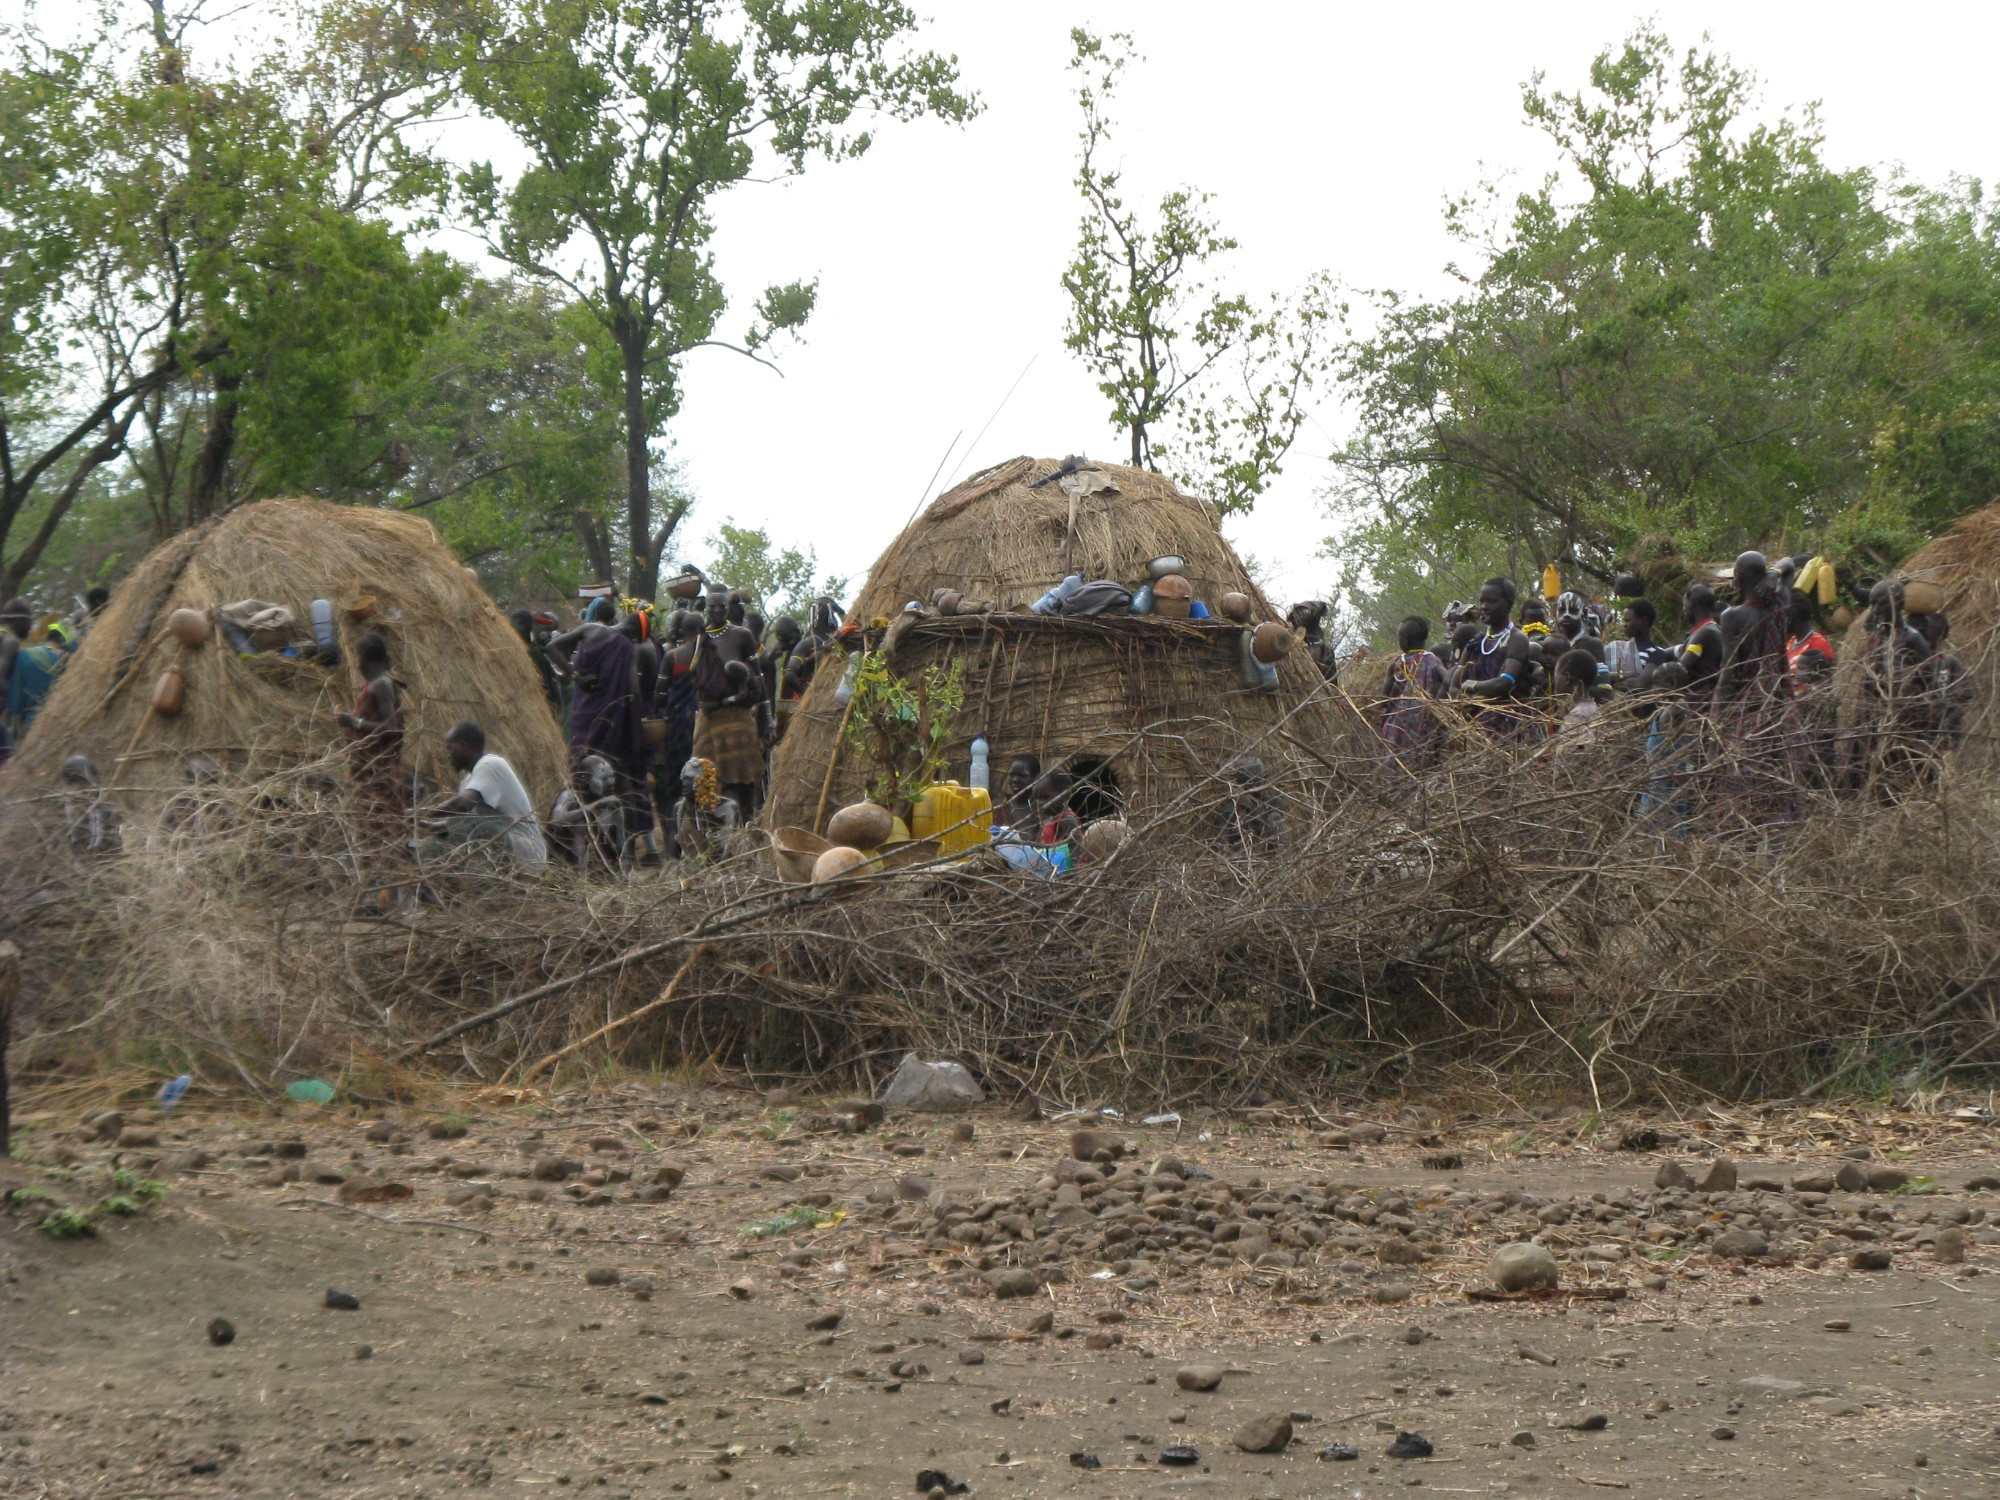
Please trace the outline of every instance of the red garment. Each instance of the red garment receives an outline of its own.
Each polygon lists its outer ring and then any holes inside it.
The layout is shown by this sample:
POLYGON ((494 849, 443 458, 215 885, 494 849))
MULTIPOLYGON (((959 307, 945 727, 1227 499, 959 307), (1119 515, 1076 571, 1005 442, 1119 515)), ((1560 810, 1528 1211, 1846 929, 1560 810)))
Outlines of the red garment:
POLYGON ((1814 629, 1804 636, 1792 638, 1788 643, 1786 652, 1788 667, 1796 691, 1800 681, 1799 667, 1804 656, 1811 653, 1816 653, 1824 657, 1830 665, 1835 661, 1835 654, 1826 636, 1819 629, 1814 629))

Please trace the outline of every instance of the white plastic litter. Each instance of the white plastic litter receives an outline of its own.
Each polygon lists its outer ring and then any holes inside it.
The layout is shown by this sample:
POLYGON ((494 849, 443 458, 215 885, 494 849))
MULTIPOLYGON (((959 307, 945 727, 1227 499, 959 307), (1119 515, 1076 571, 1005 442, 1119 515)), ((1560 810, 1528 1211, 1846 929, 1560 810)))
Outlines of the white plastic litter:
POLYGON ((983 1091, 966 1068, 954 1061, 922 1061, 912 1052, 906 1055, 886 1085, 879 1101, 886 1109, 946 1112, 968 1109, 985 1101, 983 1091))

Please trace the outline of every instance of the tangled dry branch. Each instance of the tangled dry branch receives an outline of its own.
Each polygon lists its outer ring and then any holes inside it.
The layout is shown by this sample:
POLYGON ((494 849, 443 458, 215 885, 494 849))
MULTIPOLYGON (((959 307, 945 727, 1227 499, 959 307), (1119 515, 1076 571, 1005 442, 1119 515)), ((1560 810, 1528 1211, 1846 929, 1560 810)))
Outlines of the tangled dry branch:
POLYGON ((1678 826, 1640 814, 1647 767, 1629 730, 1527 761, 1499 747, 1467 748, 1421 776, 1375 754, 1318 753, 1313 772, 1249 795, 1220 776, 1148 819, 1113 857, 1060 880, 1026 879, 981 856, 822 887, 783 886, 755 848, 696 871, 612 884, 564 872, 530 884, 473 869, 430 872, 438 900, 395 918, 355 914, 373 880, 329 765, 183 794, 171 813, 127 811, 121 857, 80 856, 67 845, 60 794, 14 802, 3 834, 20 856, 0 875, 7 930, 26 955, 18 1070, 54 1070, 113 1057, 267 1093, 299 1074, 340 1074, 356 1092, 396 1086, 390 1060, 441 1034, 430 1061, 499 1082, 602 1027, 606 1035, 563 1058, 573 1068, 614 1050, 624 1062, 861 1086, 910 1048, 966 1059, 998 1090, 1145 1103, 1410 1085, 1454 1074, 1511 1097, 1571 1090, 1609 1107, 1632 1097, 1779 1095, 1989 1069, 2000 1050, 2000 802, 1985 775, 1948 769, 1887 794, 1802 792, 1796 818, 1775 830, 1732 821, 1694 775, 1678 826))

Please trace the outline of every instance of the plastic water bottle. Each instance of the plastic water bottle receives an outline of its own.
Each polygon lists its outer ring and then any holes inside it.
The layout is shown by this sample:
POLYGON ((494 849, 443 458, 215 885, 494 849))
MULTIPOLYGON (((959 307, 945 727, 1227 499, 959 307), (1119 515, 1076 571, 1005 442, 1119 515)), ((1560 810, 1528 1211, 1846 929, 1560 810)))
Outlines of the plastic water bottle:
POLYGON ((334 625, 333 607, 331 601, 323 598, 310 601, 309 612, 312 630, 321 661, 330 664, 338 659, 338 648, 334 625))
POLYGON ((860 652, 849 655, 845 669, 835 692, 836 703, 844 707, 852 701, 860 664, 860 652))
POLYGON ((1155 591, 1151 582, 1142 583, 1134 592, 1129 607, 1129 614, 1137 616, 1150 616, 1154 610, 1155 591))
POLYGON ((1084 579, 1081 574, 1071 574, 1042 596, 1031 608, 1034 613, 1045 615, 1056 613, 1062 602, 1072 596, 1083 585, 1084 579))
POLYGON ((185 1095, 192 1083, 191 1075, 184 1074, 163 1084, 157 1095, 158 1107, 164 1112, 171 1111, 185 1095))
POLYGON ((969 786, 990 792, 991 788, 990 765, 990 745, 986 737, 982 734, 975 737, 971 743, 971 763, 968 781, 969 786))

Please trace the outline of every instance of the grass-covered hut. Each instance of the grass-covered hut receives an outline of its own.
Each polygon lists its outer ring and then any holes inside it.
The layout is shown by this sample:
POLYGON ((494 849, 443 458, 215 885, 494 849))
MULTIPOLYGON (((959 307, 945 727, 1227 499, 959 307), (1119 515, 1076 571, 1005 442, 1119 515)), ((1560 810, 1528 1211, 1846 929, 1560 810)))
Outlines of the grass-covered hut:
POLYGON ((451 784, 442 736, 459 719, 478 720, 542 807, 554 799, 564 774, 565 747, 529 656, 504 615, 423 519, 395 511, 285 498, 243 507, 173 538, 148 555, 121 585, 60 677, 5 776, 18 787, 52 780, 67 755, 88 754, 106 781, 139 796, 177 786, 191 757, 206 756, 231 775, 259 776, 336 755, 347 742, 333 715, 353 707, 362 683, 354 664, 354 643, 369 630, 388 640, 395 676, 407 686, 406 759, 434 786, 451 784), (339 658, 331 664, 274 649, 239 655, 217 626, 215 610, 246 599, 267 601, 291 611, 296 639, 311 640, 311 601, 332 602, 339 658), (207 641, 191 648, 176 640, 167 623, 176 609, 198 611, 210 624, 207 641), (153 708, 155 685, 170 666, 182 673, 184 689, 179 713, 164 717, 153 708))
MULTIPOLYGON (((1275 778, 1292 766, 1326 765, 1362 728, 1346 698, 1324 683, 1301 640, 1277 664, 1277 691, 1243 687, 1239 669, 1239 628, 1227 622, 1113 615, 1080 619, 1035 616, 1028 606, 1071 572, 1136 586, 1155 557, 1178 556, 1196 597, 1212 608, 1229 591, 1250 596, 1258 622, 1279 618, 1221 534, 1214 506, 1181 492, 1159 473, 1097 463, 1057 480, 1058 461, 1020 457, 977 474, 937 498, 880 556, 849 616, 856 620, 890 617, 946 588, 994 607, 986 613, 926 618, 896 635, 889 666, 906 677, 942 661, 962 664, 965 698, 948 756, 953 775, 964 780, 975 734, 990 742, 996 798, 1009 760, 1025 751, 1068 766, 1079 782, 1078 811, 1088 816, 1162 809, 1238 755, 1258 755, 1275 778)), ((827 811, 864 794, 869 770, 844 743, 836 668, 818 673, 774 758, 767 823, 818 829, 827 811)))

